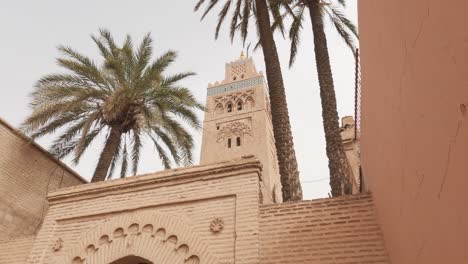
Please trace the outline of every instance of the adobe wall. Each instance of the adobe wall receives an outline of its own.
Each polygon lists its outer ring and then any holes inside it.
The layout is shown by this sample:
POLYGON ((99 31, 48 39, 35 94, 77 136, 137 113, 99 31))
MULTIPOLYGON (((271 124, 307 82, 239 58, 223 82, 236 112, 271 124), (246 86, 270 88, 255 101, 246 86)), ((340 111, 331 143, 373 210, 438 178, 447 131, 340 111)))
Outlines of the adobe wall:
POLYGON ((260 175, 261 165, 256 159, 244 159, 212 165, 199 166, 170 170, 144 176, 139 176, 61 189, 50 194, 49 199, 51 204, 43 226, 38 234, 28 263, 54 264, 81 263, 86 259, 86 263, 106 264, 125 256, 133 254, 157 263, 209 263, 258 263, 258 216, 260 175), (192 261, 183 262, 184 258, 192 261))
POLYGON ((36 144, 31 142, 22 134, 0 119, 0 240, 5 240, 34 234, 40 226, 41 221, 47 210, 48 205, 46 199, 47 193, 61 187, 65 187, 80 184, 86 182, 66 166, 53 158, 46 152, 36 144))
POLYGON ((465 263, 468 258, 468 195, 466 189, 468 185, 468 32, 466 28, 466 13, 468 1, 446 1, 360 0, 359 5, 359 25, 361 49, 362 83, 361 155, 363 173, 373 195, 379 220, 392 263, 404 264, 423 263, 465 263))
POLYGON ((336 198, 329 198, 298 202, 268 205, 261 205, 260 210, 260 232, 261 264, 275 264, 300 263, 317 264, 374 263, 389 263, 385 249, 381 232, 375 217, 372 198, 369 194, 364 195, 344 196, 336 198))
POLYGON ((34 236, 29 236, 6 241, 0 241, 0 263, 4 263, 7 264, 11 263, 16 264, 21 264, 26 263, 26 261, 34 242, 34 236))

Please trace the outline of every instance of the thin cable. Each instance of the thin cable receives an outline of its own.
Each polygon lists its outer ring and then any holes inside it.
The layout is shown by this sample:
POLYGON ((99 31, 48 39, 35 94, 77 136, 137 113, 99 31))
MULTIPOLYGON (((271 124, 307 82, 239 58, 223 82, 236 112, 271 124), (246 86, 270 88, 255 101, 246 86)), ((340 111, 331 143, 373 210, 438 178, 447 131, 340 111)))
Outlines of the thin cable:
POLYGON ((301 183, 311 183, 320 181, 330 179, 330 177, 326 177, 328 178, 323 178, 315 180, 307 181, 301 181, 301 183))

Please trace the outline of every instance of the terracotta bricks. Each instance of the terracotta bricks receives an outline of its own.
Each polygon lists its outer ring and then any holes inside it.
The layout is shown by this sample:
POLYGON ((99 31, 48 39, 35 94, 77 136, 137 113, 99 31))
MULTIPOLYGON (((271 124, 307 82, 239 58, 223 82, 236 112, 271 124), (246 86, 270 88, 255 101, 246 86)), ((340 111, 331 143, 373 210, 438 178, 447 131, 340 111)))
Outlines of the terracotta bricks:
POLYGON ((20 264, 25 263, 28 256, 33 245, 35 237, 33 236, 29 236, 27 237, 23 237, 4 241, 0 241, 0 264, 20 264))
POLYGON ((4 121, 0 119, 0 240, 10 239, 34 234, 40 226, 41 221, 47 212, 47 202, 45 198, 48 192, 52 191, 58 188, 84 183, 83 179, 36 144, 32 142, 17 130, 13 128, 4 121))
POLYGON ((380 229, 376 220, 371 195, 356 195, 337 198, 330 198, 299 202, 270 205, 261 205, 260 210, 260 263, 270 264, 301 263, 318 263, 322 264, 331 263, 389 263, 387 259, 380 229))

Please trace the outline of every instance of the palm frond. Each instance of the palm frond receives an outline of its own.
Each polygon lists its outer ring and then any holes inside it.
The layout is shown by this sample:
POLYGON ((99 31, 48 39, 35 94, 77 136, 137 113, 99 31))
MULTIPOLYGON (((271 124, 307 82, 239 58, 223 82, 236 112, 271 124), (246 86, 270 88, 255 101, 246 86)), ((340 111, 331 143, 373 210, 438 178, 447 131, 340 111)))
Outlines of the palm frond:
MULTIPOLYGON (((67 73, 47 75, 38 80, 33 91, 31 104, 32 112, 23 124, 23 130, 36 138, 63 130, 52 143, 49 149, 52 154, 61 159, 73 153, 73 162, 77 164, 91 144, 96 140, 102 131, 107 131, 111 128, 117 128, 122 133, 118 143, 118 150, 105 165, 111 168, 103 178, 111 177, 116 167, 120 164, 120 176, 125 177, 129 168, 129 161, 132 165, 131 172, 137 174, 142 146, 143 136, 148 136, 153 141, 165 168, 171 167, 171 157, 178 166, 182 161, 186 164, 192 163, 193 138, 184 125, 198 129, 202 126, 194 110, 205 109, 187 88, 179 86, 179 82, 195 74, 191 72, 183 72, 170 75, 165 74, 166 69, 175 61, 177 54, 173 51, 165 52, 152 63, 152 41, 150 34, 146 34, 141 43, 135 49, 131 37, 127 36, 122 45, 117 45, 109 31, 101 29, 98 35, 91 37, 101 53, 102 61, 98 63, 67 46, 57 47, 63 56, 57 60, 59 65, 68 71, 67 73)), ((211 0, 210 4, 214 6, 218 0, 211 0)), ((199 0, 200 6, 205 0, 199 0)))
POLYGON ((128 156, 127 147, 126 143, 122 144, 124 145, 122 155, 122 160, 121 167, 120 178, 125 178, 126 174, 127 174, 128 164, 128 156))
POLYGON ((87 137, 90 130, 95 122, 98 121, 99 116, 99 112, 95 112, 91 114, 90 114, 87 119, 83 126, 80 139, 79 140, 75 150, 75 159, 73 160, 75 164, 77 164, 81 156, 85 150, 88 146, 90 142, 87 142, 87 137))
POLYGON ((345 42, 350 49, 354 52, 356 48, 356 44, 354 42, 352 35, 358 37, 357 29, 354 24, 350 21, 342 11, 335 6, 328 5, 328 6, 323 8, 327 14, 335 28, 338 33, 345 42))
POLYGON ((74 142, 75 145, 74 150, 75 151, 74 158, 73 160, 74 164, 78 164, 82 156, 93 141, 100 133, 101 132, 103 127, 99 126, 87 134, 84 140, 80 139, 74 142), (83 143, 80 142, 84 141, 83 142, 83 143))
MULTIPOLYGON (((155 126, 150 129, 152 130, 148 132, 150 137, 155 141, 157 140, 151 135, 152 131, 157 137, 158 138, 162 140, 162 141, 169 150, 173 159, 176 164, 176 165, 180 165, 181 159, 178 152, 178 149, 173 140, 168 134, 161 129, 155 126)), ((163 161, 166 168, 170 168, 170 160, 169 162, 163 161), (165 165, 167 164, 168 166, 165 165)), ((167 156, 166 153, 164 156, 168 157, 167 156)), ((155 145, 157 144, 159 143, 155 143, 155 145)))
POLYGON ((59 117, 48 124, 38 129, 33 133, 30 136, 33 140, 41 137, 45 135, 54 133, 56 130, 66 125, 68 125, 73 121, 79 119, 80 117, 73 114, 64 114, 59 117))
POLYGON ((144 80, 145 78, 147 83, 156 82, 160 82, 162 78, 161 73, 173 62, 174 62, 177 57, 177 53, 174 51, 168 51, 156 59, 156 61, 149 66, 146 70, 144 76, 144 80))
POLYGON ((280 10, 281 8, 281 4, 276 0, 269 0, 270 4, 270 11, 272 15, 273 19, 272 30, 274 31, 278 29, 279 29, 284 39, 285 33, 285 29, 284 22, 285 18, 288 13, 289 12, 284 12, 282 15, 280 10))
POLYGON ((237 27, 238 19, 241 18, 241 8, 242 0, 236 0, 236 6, 233 13, 231 21, 230 30, 230 34, 231 42, 233 42, 235 35, 236 30, 237 32, 237 27))
POLYGON ((215 39, 218 39, 221 26, 230 8, 232 1, 233 0, 227 0, 225 4, 221 10, 218 15, 218 22, 215 31, 215 39))
POLYGON ((138 170, 138 166, 140 158, 140 154, 142 146, 142 144, 139 131, 133 131, 132 142, 132 172, 135 176, 138 170))
POLYGON ((199 0, 195 6, 194 8, 194 12, 198 11, 201 6, 205 1, 206 0, 199 0))
POLYGON ((119 162, 122 150, 122 141, 121 141, 118 146, 116 153, 113 157, 111 163, 108 174, 106 180, 109 179, 111 179, 113 176, 118 163, 119 162))
POLYGON ((243 3, 244 3, 243 6, 242 16, 240 26, 241 24, 240 32, 241 30, 241 37, 243 41, 244 45, 247 38, 248 31, 248 27, 250 15, 251 7, 250 2, 252 1, 248 0, 244 0, 243 3))
POLYGON ((289 66, 290 68, 293 65, 297 54, 298 48, 300 41, 300 33, 303 26, 302 24, 304 20, 304 14, 305 6, 301 6, 298 10, 294 15, 293 20, 289 33, 289 37, 291 41, 290 53, 289 66))
POLYGON ((210 2, 208 6, 205 10, 201 18, 202 21, 206 15, 210 12, 213 7, 217 4, 219 0, 210 0, 210 2))
POLYGON ((136 70, 136 77, 141 77, 143 74, 143 72, 150 60, 152 55, 152 44, 153 42, 149 32, 144 37, 137 51, 136 56, 137 66, 135 72, 136 70))
POLYGON ((188 77, 196 75, 194 72, 185 72, 183 73, 179 73, 167 76, 163 78, 161 82, 161 86, 166 87, 173 85, 177 82, 178 82, 188 77))
POLYGON ((66 56, 71 58, 75 60, 81 64, 82 66, 80 72, 82 72, 83 73, 79 75, 81 75, 88 79, 98 86, 104 85, 105 84, 105 80, 101 75, 101 73, 96 64, 89 58, 83 55, 69 47, 63 46, 59 46, 58 49, 60 51, 66 56))
POLYGON ((166 153, 166 152, 160 145, 155 138, 150 135, 151 140, 153 141, 154 145, 156 148, 158 154, 162 162, 165 169, 170 169, 171 167, 170 160, 166 153))

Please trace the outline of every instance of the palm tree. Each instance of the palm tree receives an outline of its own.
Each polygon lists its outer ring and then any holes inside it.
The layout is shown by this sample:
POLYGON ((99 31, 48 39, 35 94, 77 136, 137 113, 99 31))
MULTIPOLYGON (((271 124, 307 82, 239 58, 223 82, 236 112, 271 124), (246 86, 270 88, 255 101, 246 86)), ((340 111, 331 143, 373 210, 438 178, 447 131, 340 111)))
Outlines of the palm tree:
POLYGON ((290 62, 289 60, 290 67, 293 65, 297 52, 300 39, 300 33, 306 9, 309 11, 314 39, 314 49, 319 82, 323 121, 326 143, 326 152, 329 160, 330 182, 333 196, 339 196, 345 193, 350 193, 351 189, 348 165, 341 141, 338 112, 337 112, 335 92, 329 57, 326 35, 324 29, 324 18, 328 17, 336 30, 341 37, 354 53, 355 48, 356 49, 353 36, 358 37, 356 26, 344 15, 340 8, 345 6, 345 0, 334 1, 338 4, 333 4, 331 0, 279 0, 274 4, 284 7, 286 11, 282 16, 277 12, 273 13, 275 18, 274 29, 280 29, 283 33, 283 21, 285 14, 289 14, 293 18, 289 32, 289 37, 291 41, 290 62))
POLYGON ((101 29, 99 36, 91 36, 103 58, 103 62, 99 65, 89 58, 68 47, 61 46, 57 49, 64 55, 56 61, 59 65, 69 71, 68 73, 46 75, 38 81, 32 94, 32 114, 23 122, 23 130, 34 139, 53 133, 60 128, 63 132, 53 141, 50 152, 60 159, 72 154, 74 163, 78 163, 84 152, 99 135, 105 133, 106 140, 91 182, 102 181, 112 174, 117 165, 121 164, 120 176, 124 178, 131 163, 133 175, 137 173, 144 137, 154 145, 165 168, 170 168, 172 163, 171 158, 175 164, 187 164, 192 163, 193 138, 187 129, 182 125, 181 121, 190 127, 200 129, 200 122, 193 110, 204 108, 196 100, 188 89, 179 85, 178 82, 194 74, 190 72, 167 75, 163 74, 166 69, 177 57, 175 51, 168 51, 151 63, 152 53, 152 39, 148 33, 136 50, 129 35, 121 47, 117 45, 109 32, 101 29))
MULTIPOLYGON (((239 31, 245 44, 248 31, 249 20, 252 14, 255 20, 259 37, 259 42, 262 47, 266 69, 266 73, 269 89, 275 145, 277 150, 279 167, 281 178, 283 198, 284 201, 294 201, 302 199, 302 190, 299 179, 299 175, 293 142, 285 92, 281 69, 276 46, 273 36, 269 13, 269 5, 266 0, 226 0, 219 13, 219 18, 215 33, 215 39, 219 36, 220 29, 232 6, 234 11, 231 18, 230 29, 231 42, 233 40, 236 32, 239 31)), ((208 5, 203 14, 202 19, 221 1, 217 0, 211 0, 208 5)), ((199 0, 195 7, 196 12, 206 0, 199 0)))

